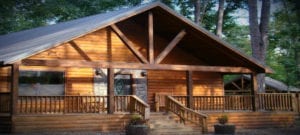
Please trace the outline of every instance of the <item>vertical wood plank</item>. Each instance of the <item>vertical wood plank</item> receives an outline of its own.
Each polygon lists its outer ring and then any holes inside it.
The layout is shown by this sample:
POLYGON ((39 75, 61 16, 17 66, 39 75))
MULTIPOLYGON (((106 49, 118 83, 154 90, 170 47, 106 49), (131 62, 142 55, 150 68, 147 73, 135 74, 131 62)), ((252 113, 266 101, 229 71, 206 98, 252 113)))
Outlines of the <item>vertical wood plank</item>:
POLYGON ((109 94, 108 101, 108 112, 109 114, 113 114, 114 112, 114 69, 112 68, 108 68, 108 77, 107 75, 108 79, 108 84, 107 82, 108 86, 108 96, 109 94))
POLYGON ((153 34, 154 36, 153 29, 153 13, 151 12, 149 12, 148 17, 148 35, 149 37, 148 42, 149 46, 148 51, 148 55, 150 64, 153 64, 154 62, 154 38, 153 34))

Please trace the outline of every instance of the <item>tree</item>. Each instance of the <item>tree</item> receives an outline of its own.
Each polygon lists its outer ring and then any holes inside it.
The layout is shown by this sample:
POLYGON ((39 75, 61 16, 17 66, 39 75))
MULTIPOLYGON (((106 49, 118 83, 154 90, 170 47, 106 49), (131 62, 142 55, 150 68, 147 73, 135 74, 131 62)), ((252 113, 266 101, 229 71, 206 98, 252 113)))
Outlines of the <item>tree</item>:
POLYGON ((0 34, 5 34, 18 31, 36 27, 41 26, 48 25, 54 23, 66 21, 87 16, 104 12, 118 8, 124 6, 133 6, 141 3, 143 0, 115 0, 111 1, 105 0, 80 0, 76 1, 72 0, 19 0, 17 1, 5 0, 0 2, 0 34))
POLYGON ((298 5, 293 1, 281 1, 281 8, 275 12, 270 26, 270 44, 268 52, 270 54, 267 58, 268 65, 269 65, 274 69, 276 74, 272 74, 271 76, 286 83, 287 85, 300 87, 300 59, 299 55, 300 49, 300 27, 298 22, 299 18, 297 11, 295 8, 298 5))
POLYGON ((219 0, 218 13, 218 17, 216 27, 216 34, 218 37, 222 37, 222 32, 223 20, 224 10, 224 6, 225 0, 219 0))
MULTIPOLYGON (((249 8, 249 23, 251 40, 252 54, 253 57, 257 60, 263 64, 265 64, 266 52, 268 45, 268 28, 270 12, 270 0, 262 0, 261 16, 259 25, 258 21, 257 4, 257 0, 248 0, 249 8)), ((265 74, 262 73, 257 75, 258 88, 258 92, 265 92, 265 74)))

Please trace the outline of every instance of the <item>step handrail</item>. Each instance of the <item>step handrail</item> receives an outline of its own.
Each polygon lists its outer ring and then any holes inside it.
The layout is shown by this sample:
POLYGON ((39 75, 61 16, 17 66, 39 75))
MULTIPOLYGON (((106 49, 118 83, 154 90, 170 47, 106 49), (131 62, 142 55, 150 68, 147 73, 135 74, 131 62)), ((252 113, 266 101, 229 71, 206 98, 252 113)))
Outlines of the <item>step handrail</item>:
POLYGON ((180 119, 182 122, 189 121, 190 121, 199 125, 202 127, 202 131, 203 133, 207 132, 207 120, 208 116, 206 114, 202 113, 196 111, 186 107, 171 96, 166 96, 166 111, 170 111, 177 115, 180 119))
POLYGON ((150 106, 138 97, 135 95, 131 95, 130 104, 130 111, 131 113, 136 112, 143 116, 144 120, 148 120, 150 116, 150 106))

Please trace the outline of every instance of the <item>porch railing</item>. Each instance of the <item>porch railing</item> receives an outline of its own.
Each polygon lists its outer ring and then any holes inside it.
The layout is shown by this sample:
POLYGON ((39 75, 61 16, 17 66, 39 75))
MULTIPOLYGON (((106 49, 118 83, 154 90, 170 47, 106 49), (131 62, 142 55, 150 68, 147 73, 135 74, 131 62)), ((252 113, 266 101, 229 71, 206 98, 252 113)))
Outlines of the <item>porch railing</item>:
POLYGON ((275 93, 265 93, 261 94, 257 94, 258 101, 259 105, 259 109, 274 111, 293 111, 293 97, 291 93, 279 93, 281 94, 275 93))
MULTIPOLYGON (((297 105, 296 97, 291 93, 261 93, 254 96, 250 95, 241 95, 219 96, 193 96, 193 107, 195 110, 208 111, 214 111, 235 110, 249 110, 249 111, 253 110, 253 105, 252 107, 253 102, 252 98, 254 97, 256 98, 258 102, 257 107, 258 110, 275 111, 296 111, 298 110, 297 105), (292 101, 295 100, 295 102, 292 101)), ((173 96, 174 98, 184 105, 187 106, 187 96, 173 96)))
POLYGON ((208 116, 204 114, 200 113, 186 107, 182 104, 179 102, 174 98, 170 96, 167 96, 165 100, 166 102, 166 110, 174 113, 179 117, 181 122, 190 121, 199 125, 202 127, 202 131, 205 132, 207 132, 207 118, 208 116))
POLYGON ((107 96, 19 96, 18 101, 18 113, 22 114, 41 113, 47 113, 51 114, 62 113, 102 113, 106 112, 107 108, 107 96))
POLYGON ((10 93, 0 93, 0 113, 9 113, 11 109, 10 107, 11 101, 11 97, 10 93))
MULTIPOLYGON (((248 95, 237 95, 233 96, 193 96, 193 108, 196 110, 201 110, 205 111, 209 110, 211 111, 224 110, 252 110, 252 96, 248 95)), ((187 104, 187 96, 174 96, 174 98, 186 106, 187 104)))
POLYGON ((133 113, 135 112, 140 114, 141 115, 142 115, 145 120, 148 120, 150 116, 150 109, 149 105, 142 100, 137 97, 138 96, 132 95, 130 99, 130 112, 133 113))
MULTIPOLYGON (((53 114, 74 113, 107 113, 107 108, 108 96, 19 96, 18 101, 18 114, 53 114)), ((144 102, 134 95, 130 95, 126 96, 114 96, 114 112, 135 112, 141 114, 145 119, 149 119, 150 111, 149 105, 144 102)), ((1 106, 2 109, 2 103, 1 106)))

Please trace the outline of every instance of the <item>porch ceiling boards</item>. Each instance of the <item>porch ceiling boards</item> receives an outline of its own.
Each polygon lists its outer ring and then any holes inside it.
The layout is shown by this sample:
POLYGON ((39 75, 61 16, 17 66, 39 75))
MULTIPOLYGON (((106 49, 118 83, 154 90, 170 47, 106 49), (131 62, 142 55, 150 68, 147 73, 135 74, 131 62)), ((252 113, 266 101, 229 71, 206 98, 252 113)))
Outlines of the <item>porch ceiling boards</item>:
MULTIPOLYGON (((92 62, 85 61, 84 63, 91 67, 97 66, 101 67, 126 68, 160 69, 171 70, 190 70, 197 71, 239 73, 264 72, 269 72, 270 70, 252 58, 245 55, 217 37, 213 34, 198 26, 191 21, 175 12, 160 2, 155 2, 147 4, 141 5, 132 8, 119 10, 87 17, 53 25, 23 31, 0 36, 0 62, 3 65, 17 62, 41 52, 57 46, 63 43, 69 42, 79 37, 110 26, 114 31, 126 45, 130 50, 141 62, 133 64, 129 63, 123 64, 118 63, 92 62), (140 38, 147 38, 147 49, 148 55, 143 54, 134 48, 131 41, 126 35, 136 31, 123 32, 125 28, 121 25, 129 21, 142 28, 144 28, 148 35, 140 38), (189 55, 198 59, 203 63, 188 65, 164 62, 164 60, 175 48, 179 49, 189 55), (161 51, 156 50, 156 37, 160 37, 168 42, 161 51)), ((70 62, 62 60, 58 61, 44 61, 38 64, 46 63, 49 66, 54 66, 48 63, 63 66, 70 66, 70 62)), ((24 61, 21 64, 34 65, 37 61, 28 62, 24 61)), ((72 62, 85 66, 82 62, 72 62)), ((72 63, 71 66, 77 66, 72 63)))

